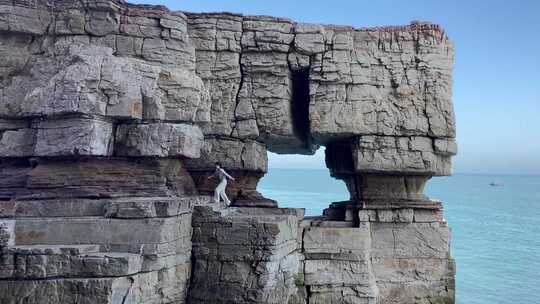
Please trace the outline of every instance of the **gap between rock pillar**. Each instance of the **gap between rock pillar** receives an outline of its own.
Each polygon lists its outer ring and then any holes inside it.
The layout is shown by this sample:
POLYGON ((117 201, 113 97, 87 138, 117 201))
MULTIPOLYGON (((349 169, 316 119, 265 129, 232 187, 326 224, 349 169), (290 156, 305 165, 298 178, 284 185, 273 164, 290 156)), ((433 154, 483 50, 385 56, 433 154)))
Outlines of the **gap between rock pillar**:
MULTIPOLYGON (((449 175, 451 171, 451 156, 455 154, 455 149, 438 149, 435 143, 444 139, 433 139, 428 137, 413 136, 409 137, 375 136, 359 136, 351 140, 327 144, 326 155, 326 163, 332 176, 344 181, 350 193, 350 201, 332 203, 329 208, 325 210, 325 215, 330 218, 358 222, 358 210, 389 210, 412 209, 422 213, 442 213, 442 203, 431 200, 423 193, 426 182, 434 175, 449 175)), ((445 146, 456 146, 452 139, 445 139, 445 146)))
POLYGON ((215 138, 206 138, 201 151, 201 157, 197 159, 191 159, 186 161, 187 167, 193 178, 199 192, 203 194, 211 195, 218 183, 217 177, 212 177, 215 171, 215 163, 220 162, 222 167, 231 175, 237 180, 235 181, 229 181, 226 190, 227 195, 232 202, 232 206, 261 207, 277 207, 277 202, 273 200, 263 197, 256 189, 258 183, 267 171, 267 150, 264 144, 251 140, 246 140, 215 138))
POLYGON ((455 303, 455 264, 450 252, 450 229, 443 217, 443 203, 429 199, 423 192, 426 182, 434 175, 447 175, 451 172, 450 157, 456 152, 453 139, 444 139, 444 144, 440 144, 443 139, 434 139, 427 137, 403 137, 361 136, 350 140, 331 144, 327 146, 326 162, 333 177, 341 179, 346 183, 351 195, 350 201, 332 203, 324 212, 324 220, 336 220, 350 222, 355 227, 362 227, 368 230, 370 270, 375 279, 378 294, 376 302, 409 303, 418 298, 426 299, 431 303, 455 303), (421 275, 428 272, 429 276, 421 275))

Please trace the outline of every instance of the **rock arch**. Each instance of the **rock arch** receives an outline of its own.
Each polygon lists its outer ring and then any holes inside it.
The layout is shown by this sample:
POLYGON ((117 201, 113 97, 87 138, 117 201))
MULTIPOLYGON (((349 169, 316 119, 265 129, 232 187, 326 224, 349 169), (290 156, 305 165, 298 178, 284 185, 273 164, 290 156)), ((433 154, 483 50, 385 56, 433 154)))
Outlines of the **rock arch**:
POLYGON ((452 303, 454 270, 449 251, 449 230, 442 218, 442 205, 422 195, 423 185, 431 176, 451 174, 451 158, 456 152, 451 86, 453 46, 439 26, 418 21, 406 26, 359 29, 346 26, 304 24, 281 18, 223 13, 199 14, 169 11, 166 7, 129 4, 121 0, 87 1, 15 1, 0 2, 0 57, 5 59, 0 71, 0 302, 13 303, 24 296, 28 303, 230 303, 274 303, 411 302, 416 298, 452 303), (267 152, 311 154, 319 144, 327 147, 326 163, 333 177, 345 180, 352 199, 328 207, 324 221, 303 221, 302 210, 273 208, 224 208, 208 205, 206 178, 218 160, 237 177, 250 206, 273 204, 256 193, 256 184, 267 170, 267 152))

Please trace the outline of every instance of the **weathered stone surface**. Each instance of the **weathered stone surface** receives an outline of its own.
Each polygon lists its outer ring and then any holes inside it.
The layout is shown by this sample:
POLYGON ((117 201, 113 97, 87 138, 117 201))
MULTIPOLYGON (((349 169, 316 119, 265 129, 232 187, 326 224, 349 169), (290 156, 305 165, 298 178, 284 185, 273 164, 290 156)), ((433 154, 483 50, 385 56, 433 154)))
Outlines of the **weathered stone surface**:
POLYGON ((26 127, 25 129, 11 130, 4 131, 0 133, 0 156, 5 157, 19 157, 32 156, 34 151, 34 135, 35 131, 26 127))
MULTIPOLYGON (((343 228, 321 227, 309 227, 304 230, 303 241, 303 250, 306 255, 327 254, 331 254, 333 258, 343 255, 346 256, 350 254, 361 255, 368 251, 371 245, 370 242, 370 231, 368 226, 357 228, 343 228)), ((367 259, 367 257, 356 257, 353 259, 367 259)))
POLYGON ((14 200, 78 198, 150 197, 177 196, 192 195, 197 193, 193 180, 180 159, 143 159, 116 158, 112 159, 86 159, 66 161, 59 159, 35 160, 34 164, 27 161, 13 164, 0 168, 0 194, 4 197, 14 200))
POLYGON ((295 38, 294 42, 295 50, 299 53, 309 55, 313 55, 319 53, 323 53, 325 50, 325 45, 326 41, 325 37, 326 33, 324 26, 315 24, 297 23, 294 28, 295 38))
POLYGON ((75 301, 88 304, 93 303, 115 303, 115 301, 120 301, 130 285, 129 278, 111 278, 107 279, 92 279, 70 280, 61 279, 51 280, 22 281, 7 281, 0 284, 0 299, 5 303, 14 303, 23 296, 27 295, 27 301, 31 303, 69 303, 75 301), (78 289, 77 293, 70 292, 78 289))
POLYGON ((455 270, 454 261, 450 259, 442 259, 434 258, 430 259, 422 258, 411 258, 407 259, 403 258, 398 259, 374 258, 372 264, 379 288, 379 295, 380 303, 393 303, 406 302, 413 298, 421 298, 434 303, 438 302, 443 303, 454 303, 455 284, 454 280, 455 270), (403 288, 404 284, 408 288, 403 288))
MULTIPOLYGON (((30 61, 35 70, 46 69, 40 74, 48 74, 50 79, 40 82, 40 75, 18 76, 17 81, 4 89, 7 93, 13 92, 12 96, 5 96, 1 103, 1 114, 15 116, 35 116, 71 113, 98 114, 105 115, 108 110, 114 115, 129 117, 141 117, 142 101, 140 85, 135 84, 137 78, 142 79, 141 71, 137 71, 125 60, 114 58, 111 48, 79 45, 71 45, 64 51, 57 51, 64 61, 57 60, 51 56, 35 57, 30 61), (21 87, 19 82, 27 82, 21 87)), ((65 46, 57 44, 57 48, 65 46)))
POLYGON ((379 223, 372 226, 371 231, 373 235, 372 244, 372 257, 377 258, 384 258, 388 257, 395 258, 434 258, 445 259, 449 258, 450 247, 450 229, 444 222, 437 222, 435 223, 379 223))
POLYGON ((208 121, 209 109, 208 98, 202 82, 192 71, 171 67, 154 66, 140 60, 117 57, 112 54, 113 49, 81 42, 68 46, 60 39, 55 45, 54 53, 32 58, 29 62, 35 70, 41 70, 42 75, 16 76, 13 83, 4 89, 9 95, 0 100, 0 114, 18 117, 69 114, 74 113, 111 116, 121 118, 134 118, 161 119, 180 121, 208 121), (41 79, 45 75, 49 75, 49 79, 41 79))
POLYGON ((442 216, 442 203, 429 200, 422 191, 430 176, 451 174, 451 157, 457 153, 455 126, 451 97, 453 46, 439 26, 416 21, 407 26, 360 29, 344 26, 297 23, 289 19, 221 13, 181 13, 159 6, 129 4, 120 0, 57 1, 0 1, 0 213, 0 303, 61 303, 388 303, 454 303, 454 267, 450 252, 450 231, 442 216), (344 180, 351 195, 350 201, 332 203, 323 216, 304 220, 302 210, 275 208, 278 203, 257 193, 257 184, 267 170, 267 152, 311 154, 321 145, 326 145, 326 162, 332 176, 344 180), (226 189, 235 206, 251 206, 244 208, 207 206, 218 180, 211 178, 217 161, 235 178, 226 189))
POLYGON ((420 298, 443 303, 454 303, 454 279, 455 269, 453 260, 449 256, 449 230, 444 222, 438 221, 431 223, 400 223, 402 218, 412 219, 411 209, 382 210, 361 210, 361 222, 358 228, 339 228, 320 226, 317 221, 307 220, 302 237, 304 260, 302 285, 307 286, 310 293, 299 299, 297 294, 293 303, 304 303, 309 297, 309 302, 322 303, 411 303, 420 298))
POLYGON ((142 258, 139 254, 119 253, 106 253, 90 252, 78 253, 63 247, 61 252, 55 252, 49 249, 44 250, 20 247, 15 247, 7 252, 2 258, 13 263, 3 263, 1 267, 4 271, 0 275, 1 279, 9 278, 20 279, 41 279, 63 277, 70 278, 87 276, 96 277, 115 277, 131 275, 141 272, 142 262, 142 258), (8 269, 12 269, 12 271, 5 271, 8 269))
POLYGON ((360 30, 344 27, 325 27, 325 40, 332 44, 334 48, 315 54, 312 66, 312 80, 310 84, 310 115, 311 127, 314 137, 323 141, 327 141, 333 138, 354 135, 382 134, 391 136, 416 135, 450 137, 455 136, 453 111, 451 101, 451 70, 453 58, 453 46, 437 26, 423 23, 412 23, 409 29, 403 27, 360 30))
POLYGON ((191 170, 209 170, 213 171, 215 166, 215 162, 220 162, 223 167, 230 170, 239 170, 267 172, 267 155, 265 145, 254 141, 240 141, 228 139, 206 138, 201 150, 201 157, 197 159, 187 160, 186 165, 191 170))
POLYGON ((181 156, 189 158, 199 158, 200 152, 203 142, 203 135, 199 128, 195 126, 183 124, 159 123, 151 123, 149 124, 123 124, 118 126, 116 133, 115 151, 117 155, 130 156, 146 156, 169 157, 177 157, 181 156))
POLYGON ((1 222, 0 220, 0 250, 2 250, 6 247, 9 246, 13 246, 15 242, 15 233, 14 229, 15 221, 6 220, 2 220, 1 222))
MULTIPOLYGON (((350 27, 297 23, 286 19, 228 14, 193 14, 171 13, 162 8, 134 6, 122 11, 124 4, 107 1, 83 5, 59 1, 59 11, 50 11, 44 6, 19 5, 14 8, 5 5, 6 31, 11 33, 4 38, 10 49, 16 48, 22 51, 9 59, 5 70, 9 76, 23 67, 36 72, 29 75, 14 75, 5 89, 4 114, 21 116, 52 115, 71 112, 129 118, 164 119, 178 121, 196 121, 202 123, 205 135, 231 136, 238 139, 252 139, 266 143, 270 150, 281 153, 312 153, 315 146, 354 135, 427 136, 444 141, 455 136, 453 114, 450 100, 453 47, 439 26, 418 22, 409 26, 356 30, 350 27), (60 36, 54 41, 31 41, 24 33, 47 35, 46 29, 51 22, 54 33, 60 36), (301 70, 309 77, 299 84, 295 79, 295 73, 301 70), (297 112, 294 104, 310 104, 297 112), (28 32, 16 29, 23 24, 28 27, 28 32), (298 98, 297 91, 306 91, 306 95, 298 98), (33 16, 26 19, 14 16, 33 16), (29 53, 31 48, 41 51, 29 53)), ((455 149, 437 141, 437 152, 453 154, 455 149)))
POLYGON ((326 163, 334 176, 339 176, 357 174, 420 175, 429 176, 450 175, 452 171, 451 157, 456 153, 455 141, 451 140, 433 139, 429 137, 414 136, 410 137, 380 136, 362 136, 351 140, 330 144, 326 151, 326 163))
POLYGON ((413 221, 414 211, 413 209, 405 208, 407 209, 387 210, 377 210, 378 221, 381 222, 411 222, 413 221))
POLYGON ((143 244, 148 244, 172 242, 182 237, 189 237, 191 229, 191 222, 189 216, 180 216, 172 218, 138 219, 127 221, 120 219, 65 218, 49 219, 17 219, 15 226, 15 245, 35 245, 40 244, 51 245, 74 244, 98 244, 106 246, 114 245, 118 246, 122 245, 137 250, 143 244))
POLYGON ((429 210, 416 209, 418 210, 414 210, 414 222, 439 222, 443 221, 443 217, 442 210, 429 210))
POLYGON ((267 170, 267 155, 265 145, 258 142, 249 140, 241 141, 232 139, 212 138, 207 138, 203 145, 200 158, 187 160, 186 163, 188 169, 192 175, 198 190, 204 194, 213 194, 215 188, 219 182, 216 176, 213 176, 215 171, 215 163, 218 162, 236 179, 228 183, 227 192, 228 197, 234 202, 235 206, 275 207, 277 204, 273 201, 263 197, 256 189, 259 181, 267 170))
POLYGON ((82 304, 101 303, 140 303, 141 299, 150 302, 165 302, 182 301, 185 297, 185 289, 177 287, 186 285, 186 270, 179 267, 175 267, 156 272, 149 272, 126 277, 65 279, 35 280, 10 280, 0 283, 0 300, 4 303, 13 304, 23 297, 30 303, 43 303, 47 304, 60 303, 64 304, 77 302, 82 304), (155 289, 160 289, 161 293, 156 293, 155 289))
POLYGON ((396 172, 409 174, 428 175, 451 175, 451 161, 450 156, 455 154, 455 143, 450 143, 447 141, 435 140, 438 144, 439 149, 432 139, 428 137, 392 137, 370 136, 362 136, 353 146, 352 150, 355 169, 359 172, 396 172))
POLYGON ((311 146, 306 148, 305 139, 299 138, 295 129, 293 113, 288 105, 292 98, 290 72, 288 66, 287 52, 294 37, 290 21, 272 18, 254 18, 223 14, 189 14, 190 32, 196 43, 197 71, 209 89, 212 106, 212 123, 204 128, 205 134, 231 136, 242 139, 256 139, 264 141, 272 151, 284 153, 292 152, 313 153, 311 146))
POLYGON ((241 46, 240 42, 242 34, 242 22, 243 18, 241 15, 229 14, 210 14, 188 14, 188 25, 189 35, 196 48, 197 52, 201 50, 214 51, 220 51, 241 52, 241 46))
POLYGON ((310 285, 328 285, 332 284, 341 285, 360 285, 367 284, 370 279, 370 268, 367 261, 355 262, 347 261, 321 260, 306 260, 304 269, 305 273, 305 284, 310 285))
POLYGON ((371 228, 369 224, 361 223, 354 228, 340 225, 335 222, 316 221, 312 222, 305 228, 301 238, 304 257, 303 278, 302 284, 307 287, 310 293, 304 297, 304 301, 319 303, 375 303, 378 291, 371 264, 371 257, 372 241, 371 228))
POLYGON ((0 6, 0 30, 16 33, 33 34, 41 35, 45 33, 52 19, 51 13, 47 11, 44 7, 34 8, 11 5, 3 2, 0 6))
POLYGON ((400 259, 377 258, 373 258, 372 261, 373 268, 379 282, 396 283, 401 282, 426 281, 434 281, 446 279, 450 279, 453 275, 454 267, 452 260, 435 258, 431 259, 416 258, 400 259))
POLYGON ((448 155, 452 156, 457 154, 457 150, 458 150, 456 142, 452 139, 436 138, 438 139, 435 139, 433 144, 435 153, 444 155, 448 155))
POLYGON ((210 202, 210 196, 187 196, 189 197, 175 198, 168 197, 156 198, 122 198, 113 200, 104 206, 105 217, 114 218, 142 218, 165 217, 170 217, 190 213, 195 206, 201 205, 210 202))
POLYGON ((106 120, 79 118, 69 118, 71 119, 49 120, 36 122, 33 126, 36 130, 36 140, 35 144, 34 155, 39 156, 74 156, 81 155, 104 156, 112 155, 113 145, 113 127, 112 123, 106 120))
POLYGON ((440 222, 443 220, 442 215, 442 211, 438 209, 423 209, 406 208, 402 209, 363 209, 359 211, 359 220, 362 222, 397 222, 395 223, 404 222, 404 223, 411 222, 440 222))
POLYGON ((193 252, 195 260, 190 298, 191 303, 227 303, 232 301, 236 303, 285 303, 289 296, 295 292, 294 283, 294 278, 299 268, 299 256, 296 252, 299 219, 297 210, 250 208, 230 208, 224 209, 204 207, 196 207, 193 222, 194 232, 193 239, 194 247, 193 252))
POLYGON ((328 287, 322 286, 320 287, 313 287, 309 296, 309 303, 315 303, 320 304, 327 303, 331 304, 348 303, 359 303, 364 304, 379 303, 375 301, 377 293, 373 291, 368 288, 360 286, 348 287, 328 287))
POLYGON ((29 128, 30 126, 30 122, 25 120, 14 120, 0 119, 0 131, 6 131, 10 130, 15 131, 21 129, 29 128))
POLYGON ((194 122, 203 123, 210 121, 210 105, 207 91, 201 79, 191 71, 178 69, 169 69, 161 72, 157 81, 157 89, 152 96, 144 96, 143 105, 145 111, 143 115, 144 119, 158 119, 172 121, 194 122))

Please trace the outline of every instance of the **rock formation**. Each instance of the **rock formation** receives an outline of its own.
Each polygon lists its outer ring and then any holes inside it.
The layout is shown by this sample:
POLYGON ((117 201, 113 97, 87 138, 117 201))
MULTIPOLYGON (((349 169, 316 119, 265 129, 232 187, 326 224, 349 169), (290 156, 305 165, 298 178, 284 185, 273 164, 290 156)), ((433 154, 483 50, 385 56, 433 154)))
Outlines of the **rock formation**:
POLYGON ((433 176, 451 175, 451 158, 456 152, 454 115, 451 101, 453 46, 439 26, 419 21, 406 26, 357 29, 347 26, 304 24, 280 18, 222 13, 199 14, 170 11, 164 7, 129 4, 121 0, 0 0, 0 149, 0 303, 195 303, 454 303, 454 263, 450 253, 450 230, 442 214, 442 204, 423 195, 424 184, 433 176), (279 209, 276 202, 257 193, 257 183, 267 170, 267 151, 285 154, 312 154, 320 146, 326 146, 326 163, 332 176, 345 181, 351 200, 331 203, 321 217, 305 217, 301 209, 279 209), (227 189, 235 207, 212 204, 208 195, 216 183, 209 178, 217 160, 239 181, 227 189))

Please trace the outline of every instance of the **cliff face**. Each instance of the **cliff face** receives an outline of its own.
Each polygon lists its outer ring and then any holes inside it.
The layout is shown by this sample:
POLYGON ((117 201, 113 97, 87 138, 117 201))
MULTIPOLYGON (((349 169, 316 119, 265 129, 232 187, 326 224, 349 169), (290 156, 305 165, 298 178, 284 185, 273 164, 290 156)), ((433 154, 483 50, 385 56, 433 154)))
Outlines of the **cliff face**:
POLYGON ((118 0, 52 1, 0 0, 0 213, 0 303, 125 303, 454 303, 454 267, 450 252, 450 231, 442 215, 442 204, 426 197, 422 190, 429 177, 451 174, 451 157, 456 153, 454 115, 451 101, 453 48, 442 29, 430 23, 414 22, 407 26, 360 29, 344 26, 305 24, 279 18, 222 13, 200 14, 173 12, 158 6, 133 5, 118 0), (267 171, 267 153, 312 154, 321 145, 326 147, 326 163, 332 176, 345 182, 351 196, 349 201, 331 203, 321 217, 305 218, 301 209, 282 209, 256 191, 258 181, 267 171), (226 208, 209 203, 215 180, 208 179, 217 160, 239 181, 227 189, 235 207, 226 208))

